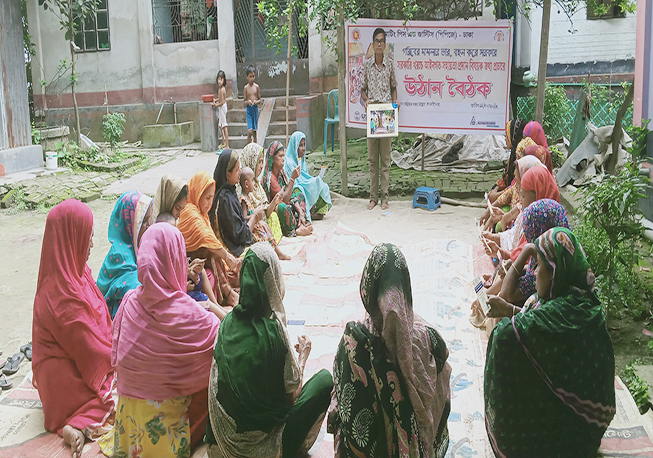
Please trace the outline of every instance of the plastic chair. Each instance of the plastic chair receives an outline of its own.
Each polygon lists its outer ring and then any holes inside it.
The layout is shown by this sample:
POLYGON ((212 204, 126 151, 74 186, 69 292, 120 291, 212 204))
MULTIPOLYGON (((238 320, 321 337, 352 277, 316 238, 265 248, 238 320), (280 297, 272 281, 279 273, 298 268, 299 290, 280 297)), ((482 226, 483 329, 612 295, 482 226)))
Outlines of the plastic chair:
POLYGON ((426 187, 418 187, 415 192, 413 202, 413 208, 419 207, 428 209, 429 211, 433 211, 437 208, 441 206, 441 200, 440 195, 438 189, 434 188, 426 187))
POLYGON ((334 144, 335 128, 339 121, 339 101, 338 90, 334 89, 329 92, 327 102, 327 114, 324 123, 324 155, 326 155, 327 149, 327 144, 328 128, 330 124, 332 127, 331 135, 332 147, 332 151, 334 151, 334 144), (334 101, 335 110, 335 114, 332 118, 329 115, 331 103, 332 97, 334 101))

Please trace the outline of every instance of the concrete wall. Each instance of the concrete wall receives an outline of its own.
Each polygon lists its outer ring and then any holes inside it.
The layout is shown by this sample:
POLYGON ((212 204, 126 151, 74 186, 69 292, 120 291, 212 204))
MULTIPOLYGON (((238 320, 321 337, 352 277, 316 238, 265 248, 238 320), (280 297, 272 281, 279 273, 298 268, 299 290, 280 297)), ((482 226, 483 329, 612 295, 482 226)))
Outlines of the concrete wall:
MULTIPOLYGON (((106 86, 108 104, 115 105, 156 102, 172 98, 176 101, 199 100, 202 94, 216 93, 215 78, 218 70, 222 68, 228 75, 228 92, 232 91, 232 79, 236 75, 234 54, 224 50, 226 60, 222 62, 220 49, 227 49, 219 40, 214 40, 178 43, 154 44, 152 12, 152 0, 111 0, 109 4, 110 50, 76 54, 76 71, 79 75, 77 90, 77 99, 79 106, 98 106, 104 103, 106 86)), ((56 73, 61 59, 71 59, 68 47, 55 15, 38 7, 38 0, 28 0, 28 17, 32 36, 36 46, 36 62, 33 66, 33 81, 44 80, 50 82, 56 73)), ((45 91, 36 83, 34 87, 35 104, 43 108, 63 108, 72 106, 72 99, 68 87, 68 74, 45 91)), ((218 32, 220 36, 233 36, 233 17, 220 17, 218 32)), ((217 14, 225 16, 225 8, 220 7, 217 14)))
MULTIPOLYGON (((636 32, 636 14, 627 14, 625 18, 598 19, 588 20, 586 9, 582 4, 572 18, 572 24, 566 16, 554 3, 551 10, 550 38, 548 56, 548 64, 554 71, 556 67, 568 72, 573 71, 566 65, 557 66, 554 64, 576 64, 579 74, 588 70, 594 73, 612 73, 632 72, 634 67, 636 32), (611 66, 612 62, 623 62, 622 66, 611 66), (577 65, 590 62, 594 65, 577 65), (569 29, 575 30, 572 34, 569 29)), ((530 20, 531 33, 530 40, 530 68, 535 72, 538 66, 542 15, 542 8, 532 5, 530 20)))

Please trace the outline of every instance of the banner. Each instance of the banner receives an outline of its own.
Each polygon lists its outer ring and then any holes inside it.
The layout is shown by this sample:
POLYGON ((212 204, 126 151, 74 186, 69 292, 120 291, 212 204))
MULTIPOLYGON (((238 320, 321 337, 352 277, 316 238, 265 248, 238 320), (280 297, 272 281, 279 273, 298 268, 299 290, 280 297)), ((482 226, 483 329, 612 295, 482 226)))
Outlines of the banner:
POLYGON ((373 31, 380 26, 386 31, 385 56, 393 60, 397 84, 399 111, 399 132, 475 134, 504 134, 509 111, 509 90, 512 48, 512 32, 509 20, 491 21, 412 21, 405 24, 401 21, 368 19, 360 19, 355 23, 346 23, 347 51, 347 75, 346 79, 347 101, 346 125, 365 129, 367 125, 365 104, 360 94, 365 60, 374 58, 373 31))

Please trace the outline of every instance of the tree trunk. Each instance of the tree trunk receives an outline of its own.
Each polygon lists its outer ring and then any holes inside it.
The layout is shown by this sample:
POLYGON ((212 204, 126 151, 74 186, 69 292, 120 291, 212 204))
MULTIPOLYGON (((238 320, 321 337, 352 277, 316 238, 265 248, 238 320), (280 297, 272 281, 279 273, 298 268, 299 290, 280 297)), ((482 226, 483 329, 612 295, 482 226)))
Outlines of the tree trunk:
POLYGON ((287 70, 286 93, 286 142, 285 144, 288 148, 289 138, 289 95, 290 77, 292 69, 291 57, 292 55, 292 33, 293 11, 293 0, 290 0, 289 9, 289 16, 288 39, 287 62, 287 70))
MULTIPOLYGON (((623 134, 623 118, 628 108, 632 104, 634 97, 634 84, 631 84, 627 94, 617 113, 611 140, 612 153, 607 160, 604 167, 607 172, 611 174, 616 174, 616 167, 618 160, 620 144, 623 134)), ((638 158, 632 156, 631 161, 635 164, 638 158)))
POLYGON ((75 51, 72 45, 74 41, 73 3, 73 0, 68 0, 69 12, 69 34, 70 36, 69 47, 71 55, 71 91, 73 103, 75 126, 74 138, 77 144, 80 145, 80 125, 79 114, 75 91, 76 84, 75 65, 75 51))
POLYGON ((543 13, 541 31, 541 37, 537 85, 537 95, 535 115, 535 120, 541 124, 543 123, 543 116, 546 81, 546 75, 548 55, 549 32, 550 26, 551 0, 543 0, 543 13))
POLYGON ((346 126, 347 97, 345 81, 346 71, 346 60, 347 56, 345 50, 345 34, 344 13, 341 9, 339 13, 339 24, 337 36, 338 60, 338 93, 339 115, 339 140, 341 156, 341 194, 348 197, 347 162, 347 149, 346 126))

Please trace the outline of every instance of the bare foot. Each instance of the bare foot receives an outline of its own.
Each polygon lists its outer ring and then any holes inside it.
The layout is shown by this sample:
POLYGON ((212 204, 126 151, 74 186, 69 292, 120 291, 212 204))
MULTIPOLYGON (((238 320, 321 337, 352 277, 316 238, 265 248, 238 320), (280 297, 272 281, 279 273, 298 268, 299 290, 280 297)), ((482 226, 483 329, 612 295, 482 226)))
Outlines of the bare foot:
POLYGON ((384 201, 381 206, 381 209, 384 210, 388 210, 389 206, 388 202, 386 201, 384 201))
POLYGON ((374 201, 370 201, 367 207, 368 210, 371 210, 378 204, 374 201))
POLYGON ((79 430, 75 428, 70 425, 66 425, 63 430, 63 438, 65 443, 71 447, 72 455, 73 458, 80 458, 85 441, 85 437, 83 433, 79 430))
POLYGON ((232 288, 230 292, 223 302, 223 308, 232 307, 232 308, 239 304, 239 294, 232 288))
POLYGON ((277 255, 280 260, 289 260, 292 258, 283 252, 280 250, 278 246, 276 246, 275 249, 275 251, 277 255))
POLYGON ((299 236, 306 236, 311 235, 313 231, 313 227, 311 226, 300 226, 300 227, 296 229, 296 234, 299 236))

